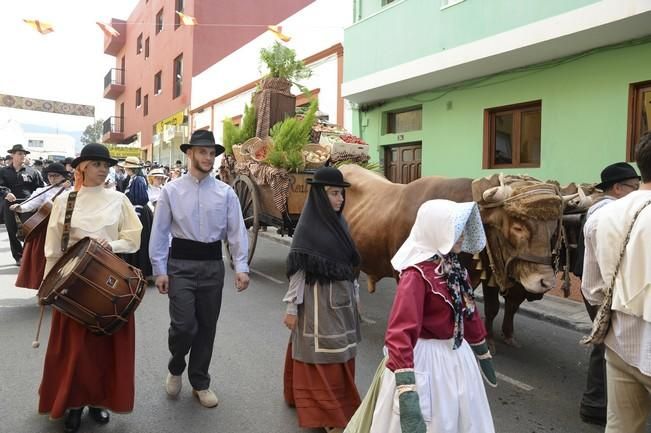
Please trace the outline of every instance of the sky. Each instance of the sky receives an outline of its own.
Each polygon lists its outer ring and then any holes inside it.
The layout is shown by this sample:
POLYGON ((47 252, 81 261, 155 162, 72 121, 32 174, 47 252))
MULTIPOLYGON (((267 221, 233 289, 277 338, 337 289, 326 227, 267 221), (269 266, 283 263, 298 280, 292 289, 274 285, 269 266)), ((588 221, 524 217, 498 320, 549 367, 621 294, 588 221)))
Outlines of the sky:
MULTIPOLYGON (((18 2, 7 2, 0 17, 0 36, 3 62, 0 66, 0 93, 80 104, 94 105, 96 119, 104 119, 114 114, 114 101, 103 98, 103 78, 110 68, 115 67, 115 57, 103 54, 104 34, 96 24, 96 20, 109 23, 111 18, 127 19, 139 0, 22 0, 18 2), (46 35, 42 35, 23 22, 23 19, 38 19, 53 24, 55 31, 46 35)), ((94 122, 93 118, 11 109, 0 107, 0 130, 11 120, 27 125, 35 125, 60 131, 81 132, 88 125, 94 122)))

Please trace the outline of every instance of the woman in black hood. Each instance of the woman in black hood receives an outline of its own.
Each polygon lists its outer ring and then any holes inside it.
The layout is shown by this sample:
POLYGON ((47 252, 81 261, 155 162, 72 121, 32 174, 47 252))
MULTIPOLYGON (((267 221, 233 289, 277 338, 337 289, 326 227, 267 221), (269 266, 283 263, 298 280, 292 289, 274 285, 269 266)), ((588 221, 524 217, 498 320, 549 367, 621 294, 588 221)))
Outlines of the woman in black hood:
POLYGON ((289 289, 283 300, 288 304, 284 322, 292 332, 286 356, 284 382, 285 399, 288 404, 297 408, 299 426, 303 428, 323 428, 327 431, 342 431, 361 402, 354 381, 355 359, 357 345, 361 338, 357 306, 358 290, 356 271, 360 258, 342 213, 345 200, 344 188, 349 187, 340 171, 332 166, 318 169, 312 181, 309 195, 296 228, 287 262, 289 289))

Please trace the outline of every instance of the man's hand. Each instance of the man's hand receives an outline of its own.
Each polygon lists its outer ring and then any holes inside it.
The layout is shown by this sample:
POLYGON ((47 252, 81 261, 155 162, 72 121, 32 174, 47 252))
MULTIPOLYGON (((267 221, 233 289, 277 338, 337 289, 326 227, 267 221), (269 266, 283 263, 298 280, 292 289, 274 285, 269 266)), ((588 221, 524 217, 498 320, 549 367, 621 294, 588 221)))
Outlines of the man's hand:
POLYGON ((5 201, 6 200, 9 202, 14 202, 16 201, 16 197, 13 193, 9 192, 5 197, 5 201))
POLYGON ((239 272, 237 273, 236 274, 235 285, 236 287, 238 292, 240 292, 244 290, 248 287, 249 283, 249 278, 248 273, 239 272))
POLYGON ((160 275, 156 277, 155 284, 160 294, 167 294, 169 289, 169 280, 168 275, 160 275))
POLYGON ((296 328, 297 324, 297 315, 287 314, 286 313, 283 322, 285 326, 289 329, 293 331, 296 328))
POLYGON ((67 180, 65 181, 60 185, 65 188, 66 188, 66 189, 71 187, 72 185, 70 181, 67 180))
POLYGON ((16 212, 20 212, 20 204, 14 204, 9 207, 10 210, 16 212))

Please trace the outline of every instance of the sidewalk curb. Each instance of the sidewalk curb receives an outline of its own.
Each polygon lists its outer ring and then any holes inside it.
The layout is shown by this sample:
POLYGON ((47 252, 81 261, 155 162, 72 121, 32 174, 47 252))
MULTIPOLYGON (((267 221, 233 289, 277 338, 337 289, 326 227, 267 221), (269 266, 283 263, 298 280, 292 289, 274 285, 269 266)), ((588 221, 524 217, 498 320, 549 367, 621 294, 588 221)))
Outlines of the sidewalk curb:
MULTIPOLYGON (((535 319, 549 322, 562 327, 574 330, 578 332, 589 333, 593 326, 583 305, 577 302, 561 298, 556 297, 552 295, 547 295, 540 300, 523 302, 519 308, 518 312, 524 315, 535 319)), ((483 303, 483 294, 480 287, 476 290, 475 295, 477 300, 483 303)), ((504 300, 500 295, 500 305, 503 311, 504 305, 504 300)))
MULTIPOLYGON (((282 236, 278 234, 273 231, 259 231, 258 236, 263 238, 268 239, 287 246, 291 246, 292 238, 288 236, 282 236)), ((276 230, 270 227, 268 230, 276 230)))
MULTIPOLYGON (((521 304, 518 312, 524 315, 535 319, 549 322, 562 327, 583 333, 589 333, 592 328, 591 322, 583 304, 575 301, 550 295, 546 295, 541 300, 533 301, 526 301, 521 304)), ((292 238, 288 236, 282 236, 273 231, 258 232, 258 236, 287 246, 291 246, 292 238)), ((475 292, 476 299, 483 303, 483 293, 480 285, 475 292)), ((502 311, 504 306, 504 299, 500 295, 500 303, 502 311)))

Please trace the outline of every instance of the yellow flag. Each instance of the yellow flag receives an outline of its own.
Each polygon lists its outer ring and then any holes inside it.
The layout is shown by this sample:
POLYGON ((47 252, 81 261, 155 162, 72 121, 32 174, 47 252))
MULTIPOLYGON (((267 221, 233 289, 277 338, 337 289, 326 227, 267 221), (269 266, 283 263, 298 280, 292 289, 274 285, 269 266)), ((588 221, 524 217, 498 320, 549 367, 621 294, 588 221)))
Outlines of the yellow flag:
POLYGON ((24 19, 23 21, 31 27, 40 33, 44 35, 54 31, 54 27, 50 24, 40 20, 34 20, 24 19))
POLYGON ((116 29, 109 25, 98 21, 96 23, 104 33, 106 36, 111 37, 118 37, 120 34, 116 29))
POLYGON ((183 14, 182 12, 176 11, 176 13, 180 18, 180 20, 183 25, 192 26, 197 25, 198 23, 195 17, 183 14))
POLYGON ((292 38, 282 33, 282 26, 273 25, 269 25, 268 28, 269 31, 276 36, 276 37, 284 42, 289 42, 292 38))

